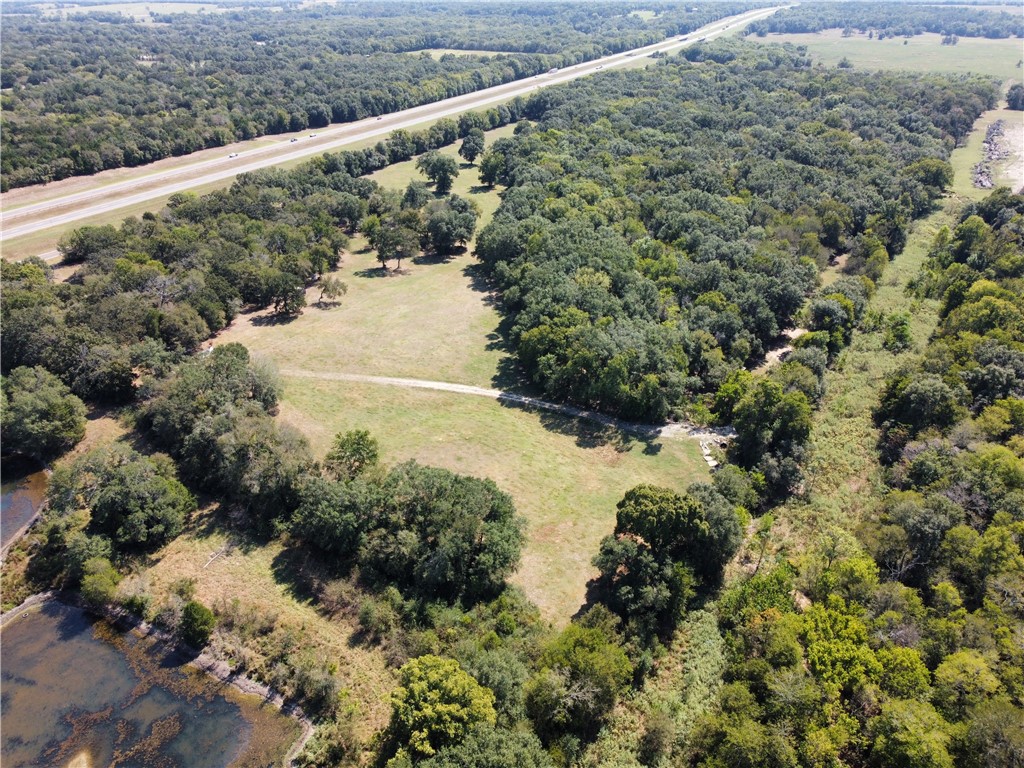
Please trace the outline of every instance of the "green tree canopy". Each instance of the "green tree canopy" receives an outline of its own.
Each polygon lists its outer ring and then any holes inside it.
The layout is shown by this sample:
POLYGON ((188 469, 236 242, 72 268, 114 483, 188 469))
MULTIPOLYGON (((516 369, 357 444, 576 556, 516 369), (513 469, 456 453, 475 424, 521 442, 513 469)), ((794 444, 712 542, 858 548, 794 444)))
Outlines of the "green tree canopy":
POLYGON ((473 727, 461 743, 444 749, 419 765, 423 768, 554 768, 551 758, 535 735, 527 730, 504 730, 485 725, 478 725, 473 727))
POLYGON ((85 434, 86 416, 85 406, 57 377, 40 367, 19 367, 2 379, 2 425, 5 451, 20 453, 45 462, 68 450, 81 441, 85 434))
POLYGON ((327 472, 337 480, 350 480, 369 468, 377 464, 379 457, 379 444, 367 430, 352 430, 336 435, 331 449, 325 458, 324 465, 327 472))
POLYGON ((399 686, 392 695, 392 714, 388 732, 395 749, 405 750, 415 759, 432 756, 440 750, 459 744, 474 725, 482 723, 493 725, 496 719, 493 693, 476 682, 455 660, 432 655, 427 655, 410 660, 399 671, 399 686))
POLYGON ((897 699, 882 703, 881 714, 870 724, 874 737, 871 753, 872 763, 880 768, 953 768, 954 764, 948 750, 951 738, 949 726, 929 703, 918 701, 897 699))
POLYGON ((459 174, 458 162, 454 158, 432 149, 420 156, 416 162, 416 168, 424 174, 435 186, 435 190, 440 194, 446 194, 450 191, 453 181, 459 174))
POLYGON ((459 155, 465 159, 468 163, 472 164, 479 155, 483 153, 485 146, 485 136, 483 131, 479 128, 473 128, 465 137, 459 149, 459 155))
POLYGON ((536 731, 547 744, 563 734, 585 737, 594 735, 631 677, 633 668, 619 641, 609 612, 598 605, 580 620, 570 625, 551 642, 542 654, 539 663, 540 670, 529 682, 526 689, 526 708, 536 731))
POLYGON ((127 447, 116 445, 98 449, 77 459, 70 467, 57 468, 49 496, 51 506, 58 514, 67 514, 81 508, 89 508, 91 515, 90 529, 109 537, 121 550, 151 550, 174 538, 182 530, 186 518, 196 507, 194 498, 176 478, 173 464, 167 456, 159 454, 148 458, 127 447))

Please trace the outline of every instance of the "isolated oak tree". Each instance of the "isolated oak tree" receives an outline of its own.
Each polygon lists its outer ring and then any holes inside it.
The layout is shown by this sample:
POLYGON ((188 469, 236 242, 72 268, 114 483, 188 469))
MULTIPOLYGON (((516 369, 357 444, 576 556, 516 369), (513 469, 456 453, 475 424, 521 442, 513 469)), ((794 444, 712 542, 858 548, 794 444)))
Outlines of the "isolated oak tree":
POLYGON ((416 163, 416 168, 424 174, 435 186, 436 193, 446 194, 450 191, 453 181, 459 174, 458 164, 456 160, 435 150, 431 150, 420 156, 416 163))
POLYGON ((478 128, 473 128, 464 139, 459 151, 459 155, 465 159, 468 163, 473 164, 476 158, 483 153, 485 145, 485 137, 483 131, 478 128))

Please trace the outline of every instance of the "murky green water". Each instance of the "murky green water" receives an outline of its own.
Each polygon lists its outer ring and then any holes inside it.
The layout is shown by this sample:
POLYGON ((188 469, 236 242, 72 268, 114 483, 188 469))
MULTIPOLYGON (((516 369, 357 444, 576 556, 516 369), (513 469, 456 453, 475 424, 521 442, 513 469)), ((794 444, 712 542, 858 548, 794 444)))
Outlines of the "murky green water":
POLYGON ((299 725, 256 697, 242 696, 229 686, 184 665, 181 655, 148 638, 118 631, 103 621, 96 621, 79 609, 51 601, 10 621, 2 630, 2 688, 0 694, 3 722, 0 752, 3 767, 42 766, 145 768, 212 768, 279 765, 299 732, 299 725))
POLYGON ((8 544, 32 518, 45 498, 47 481, 47 475, 39 465, 22 459, 9 459, 0 463, 0 476, 2 480, 0 500, 0 548, 5 548, 8 544))

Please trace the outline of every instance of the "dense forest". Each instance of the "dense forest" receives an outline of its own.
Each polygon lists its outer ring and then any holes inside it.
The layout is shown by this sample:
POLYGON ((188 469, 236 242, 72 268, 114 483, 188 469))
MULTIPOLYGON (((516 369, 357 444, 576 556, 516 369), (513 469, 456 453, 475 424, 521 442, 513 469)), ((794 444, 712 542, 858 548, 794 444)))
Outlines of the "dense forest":
POLYGON ((876 504, 877 511, 856 532, 864 549, 853 553, 822 542, 801 574, 788 563, 772 563, 724 592, 718 603, 719 622, 727 643, 727 664, 715 711, 699 722, 689 749, 689 764, 697 766, 789 766, 858 765, 932 767, 1018 766, 1024 754, 1024 656, 1019 639, 1024 626, 1024 390, 1024 197, 1003 188, 981 202, 964 206, 955 229, 943 228, 934 239, 927 264, 912 288, 917 294, 941 300, 941 325, 918 360, 889 377, 876 410, 887 490, 876 504), (796 585, 811 602, 798 607, 796 585))
POLYGON ((47 514, 23 551, 24 569, 5 572, 5 597, 55 586, 77 588, 90 606, 123 605, 297 700, 319 725, 299 764, 330 767, 369 758, 390 768, 621 766, 907 766, 937 768, 1013 765, 1022 755, 1024 520, 1024 198, 1002 190, 962 211, 955 227, 940 231, 913 291, 942 301, 940 328, 917 361, 887 379, 876 412, 887 491, 875 515, 856 531, 863 550, 819 547, 801 574, 789 561, 764 556, 747 578, 725 583, 726 566, 750 530, 766 541, 776 505, 799 487, 802 453, 829 367, 866 323, 884 329, 886 349, 907 346, 907 318, 867 308, 891 258, 903 250, 912 220, 932 210, 953 176, 948 154, 999 96, 996 84, 980 78, 909 76, 814 68, 800 49, 728 41, 695 47, 645 70, 607 74, 415 133, 397 131, 374 147, 239 177, 231 188, 200 197, 177 194, 163 211, 71 233, 59 248, 76 273, 60 284, 40 259, 2 264, 2 408, 5 442, 47 461, 82 440, 86 403, 123 405, 137 441, 84 452, 53 472, 47 514), (458 164, 432 150, 460 139, 485 183, 504 185, 501 208, 478 236, 477 252, 498 291, 518 362, 544 394, 639 420, 683 415, 736 426, 727 461, 710 479, 678 492, 646 484, 631 488, 616 505, 614 531, 599 544, 586 604, 565 628, 553 631, 507 578, 518 565, 525 527, 510 498, 492 482, 410 462, 388 466, 368 432, 343 432, 319 461, 301 434, 275 418, 281 389, 274 371, 235 343, 202 350, 204 340, 246 309, 272 307, 285 318, 302 310, 310 285, 329 298, 344 291, 331 272, 353 232, 363 232, 383 267, 426 254, 444 257, 474 235, 478 213, 449 189, 458 164), (198 505, 217 502, 218 522, 252 544, 280 542, 289 589, 360 629, 351 642, 378 647, 397 673, 388 724, 370 744, 361 743, 332 658, 302 643, 301 628, 233 601, 203 606, 186 580, 158 601, 136 573, 148 557, 185 529, 198 505), (703 695, 684 741, 678 738, 672 697, 610 761, 590 751, 621 702, 644 695, 647 682, 702 644, 720 650, 722 668, 670 695, 703 695), (427 180, 394 193, 360 176, 413 155, 427 180), (757 376, 749 371, 795 322, 807 327, 788 360, 757 376), (515 135, 485 146, 482 129, 515 122, 515 135), (837 260, 843 274, 823 287, 818 274, 837 260))
POLYGON ((833 3, 812 2, 781 10, 768 18, 756 21, 747 26, 744 33, 762 36, 768 33, 806 33, 834 29, 872 33, 880 39, 888 37, 907 37, 927 33, 934 33, 949 37, 980 37, 991 38, 1024 37, 1024 20, 1008 12, 951 5, 944 7, 926 4, 861 2, 833 3))
MULTIPOLYGON (((719 3, 665 8, 650 22, 633 13, 635 3, 606 2, 582 7, 571 3, 487 4, 474 8, 461 3, 423 5, 348 3, 282 11, 250 10, 160 17, 157 24, 134 23, 127 17, 100 20, 86 14, 63 18, 39 12, 15 15, 5 7, 2 84, 3 180, 4 189, 149 162, 254 137, 354 121, 474 91, 688 32, 716 19, 756 7, 756 3, 719 3), (495 50, 495 55, 446 55, 436 60, 424 49, 495 50)), ((33 11, 31 4, 16 10, 33 11)))
POLYGON ((832 355, 843 344, 871 282, 904 244, 909 221, 927 211, 952 177, 947 157, 981 111, 994 105, 997 92, 992 82, 974 78, 947 79, 815 69, 796 49, 756 48, 732 42, 689 47, 680 58, 643 72, 614 73, 532 98, 525 113, 539 121, 532 130, 496 142, 481 160, 482 168, 508 187, 494 220, 481 232, 476 250, 500 288, 518 360, 545 394, 634 419, 662 420, 681 409, 700 416, 702 402, 730 421, 732 408, 700 397, 715 392, 737 372, 763 358, 815 289, 818 271, 839 254, 849 253, 846 272, 869 279, 846 279, 812 307, 811 343, 832 355))

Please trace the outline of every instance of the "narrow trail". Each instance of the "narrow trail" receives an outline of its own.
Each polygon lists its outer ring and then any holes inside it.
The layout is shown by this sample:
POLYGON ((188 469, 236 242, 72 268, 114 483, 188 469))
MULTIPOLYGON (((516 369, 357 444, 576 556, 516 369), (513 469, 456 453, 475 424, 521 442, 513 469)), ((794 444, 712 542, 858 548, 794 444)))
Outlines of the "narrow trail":
POLYGON ((650 438, 675 438, 682 437, 708 441, 718 441, 731 438, 736 434, 731 428, 706 428, 683 422, 658 426, 626 421, 594 411, 491 388, 445 382, 408 378, 377 376, 338 372, 318 372, 295 369, 281 369, 280 374, 285 377, 314 379, 329 381, 345 381, 441 391, 493 399, 503 403, 508 403, 555 412, 572 417, 584 419, 629 433, 650 438))

